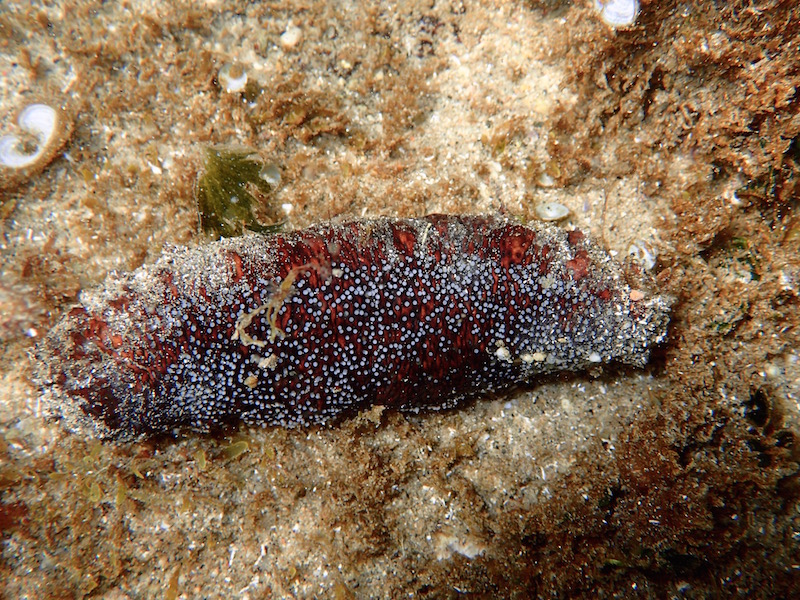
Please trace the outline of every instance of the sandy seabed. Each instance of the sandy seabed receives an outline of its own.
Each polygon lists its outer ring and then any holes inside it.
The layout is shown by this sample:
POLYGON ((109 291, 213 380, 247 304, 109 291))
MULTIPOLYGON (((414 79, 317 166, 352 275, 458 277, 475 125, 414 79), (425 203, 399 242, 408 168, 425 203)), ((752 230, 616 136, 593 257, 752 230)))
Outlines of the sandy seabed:
POLYGON ((800 348, 798 344, 800 103, 800 11, 793 2, 642 1, 636 25, 615 31, 601 21, 591 2, 519 2, 47 2, 4 2, 0 10, 0 135, 24 135, 15 121, 20 110, 37 101, 58 108, 56 139, 31 168, 0 170, 0 507, 2 595, 9 598, 75 598, 724 597, 788 597, 800 587, 800 348), (280 183, 258 215, 293 229, 334 216, 418 216, 430 213, 501 213, 534 220, 539 205, 554 201, 571 209, 563 226, 583 229, 635 269, 649 265, 655 288, 675 298, 670 338, 645 370, 613 369, 549 379, 511 395, 440 414, 412 416, 374 408, 327 429, 243 429, 228 437, 192 436, 133 444, 113 444, 78 438, 43 420, 31 380, 30 350, 85 289, 100 283, 111 270, 127 271, 156 260, 165 244, 203 244, 214 236, 198 227, 196 193, 208 146, 250 147, 280 172, 280 183), (248 75, 241 91, 225 74, 248 75))

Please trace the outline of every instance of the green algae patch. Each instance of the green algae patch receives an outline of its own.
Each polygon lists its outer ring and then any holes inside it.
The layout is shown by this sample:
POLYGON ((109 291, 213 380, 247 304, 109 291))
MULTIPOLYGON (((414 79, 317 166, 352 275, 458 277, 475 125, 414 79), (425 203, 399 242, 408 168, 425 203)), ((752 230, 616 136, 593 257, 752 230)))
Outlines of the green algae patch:
POLYGON ((178 595, 178 587, 180 572, 180 564, 172 573, 168 581, 164 596, 166 600, 175 600, 178 595))
POLYGON ((114 502, 116 507, 120 508, 128 496, 127 491, 127 487, 124 482, 122 478, 118 476, 117 479, 117 484, 114 502))
POLYGON ((86 483, 86 496, 89 501, 94 504, 98 504, 102 500, 103 496, 103 492, 98 482, 93 481, 86 483))
POLYGON ((205 470, 207 466, 207 460, 205 452, 203 449, 198 449, 193 455, 196 465, 199 471, 205 470))
POLYGON ((211 147, 206 149, 204 169, 197 186, 197 197, 201 228, 207 233, 224 237, 238 236, 248 231, 266 233, 277 231, 280 227, 279 223, 264 223, 273 220, 272 195, 276 182, 277 167, 263 162, 254 149, 243 147, 211 147))

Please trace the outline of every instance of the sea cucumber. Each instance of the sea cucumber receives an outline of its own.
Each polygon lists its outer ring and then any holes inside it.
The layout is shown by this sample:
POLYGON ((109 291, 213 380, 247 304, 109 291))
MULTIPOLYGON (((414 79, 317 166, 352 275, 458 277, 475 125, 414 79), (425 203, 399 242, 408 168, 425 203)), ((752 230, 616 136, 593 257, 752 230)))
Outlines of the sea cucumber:
POLYGON ((319 424, 374 404, 411 411, 454 407, 461 400, 501 391, 543 373, 580 370, 604 361, 645 366, 651 346, 666 339, 670 299, 630 287, 622 267, 578 230, 567 231, 548 224, 523 225, 502 217, 432 215, 417 219, 360 219, 323 223, 293 233, 232 238, 195 248, 169 247, 155 264, 124 274, 111 274, 103 286, 81 294, 80 301, 45 337, 34 352, 34 379, 41 389, 46 415, 60 419, 68 429, 125 441, 183 430, 211 431, 239 423, 290 426, 319 424))

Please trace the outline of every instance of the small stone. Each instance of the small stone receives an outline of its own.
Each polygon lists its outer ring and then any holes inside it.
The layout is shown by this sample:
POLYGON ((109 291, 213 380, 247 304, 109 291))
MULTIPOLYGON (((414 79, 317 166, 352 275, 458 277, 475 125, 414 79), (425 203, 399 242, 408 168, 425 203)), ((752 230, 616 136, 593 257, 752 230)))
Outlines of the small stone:
POLYGON ((634 302, 636 302, 640 301, 644 299, 645 295, 642 291, 634 289, 630 291, 629 296, 630 300, 634 302))
POLYGON ((302 30, 298 27, 293 25, 289 25, 284 33, 280 37, 280 45, 286 50, 292 49, 298 45, 302 38, 302 30))

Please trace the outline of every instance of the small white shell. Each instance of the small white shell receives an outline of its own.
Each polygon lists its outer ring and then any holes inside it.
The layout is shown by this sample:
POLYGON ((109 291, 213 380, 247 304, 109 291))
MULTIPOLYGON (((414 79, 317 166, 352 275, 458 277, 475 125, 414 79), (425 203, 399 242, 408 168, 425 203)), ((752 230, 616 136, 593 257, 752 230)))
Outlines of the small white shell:
POLYGON ((555 181, 551 176, 544 172, 540 175, 537 183, 542 187, 554 187, 555 181))
POLYGON ((535 213, 538 218, 544 221, 557 221, 566 218, 570 213, 569 208, 562 204, 555 202, 545 202, 538 204, 535 208, 535 213))
POLYGON ((295 47, 302 39, 302 30, 298 27, 290 24, 280 37, 280 43, 283 48, 288 50, 295 47))
POLYGON ((259 174, 260 178, 269 184, 272 188, 276 188, 280 185, 281 179, 281 173, 279 168, 273 164, 266 164, 261 170, 259 174))
POLYGON ((36 163, 44 154, 54 135, 59 115, 55 109, 45 104, 36 103, 26 107, 19 115, 17 121, 20 128, 36 137, 38 143, 35 152, 28 154, 21 151, 22 141, 15 135, 7 135, 0 138, 0 165, 15 169, 21 169, 36 163))
POLYGON ((608 1, 595 0, 595 7, 600 13, 601 19, 612 27, 623 27, 632 25, 635 21, 639 12, 639 4, 638 0, 606 0, 608 1))
POLYGON ((628 254, 646 270, 650 271, 656 266, 657 252, 652 246, 641 240, 637 240, 628 248, 628 254))
POLYGON ((228 93, 237 93, 243 91, 248 81, 247 72, 241 67, 230 64, 225 64, 220 68, 217 79, 221 87, 228 93))

